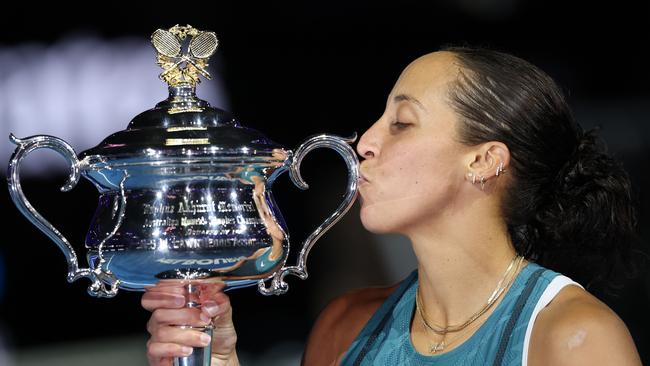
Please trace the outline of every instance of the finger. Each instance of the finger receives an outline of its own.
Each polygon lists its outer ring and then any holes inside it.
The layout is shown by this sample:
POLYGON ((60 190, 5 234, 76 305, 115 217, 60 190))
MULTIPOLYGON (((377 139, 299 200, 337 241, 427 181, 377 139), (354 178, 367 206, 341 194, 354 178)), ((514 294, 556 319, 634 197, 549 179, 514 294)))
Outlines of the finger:
POLYGON ((193 351, 192 347, 182 345, 174 343, 149 342, 147 346, 147 357, 150 359, 155 359, 176 357, 180 357, 189 356, 193 351))
POLYGON ((166 358, 152 357, 147 356, 149 366, 172 366, 172 362, 170 358, 166 358))
POLYGON ((152 314, 147 324, 147 329, 152 335, 160 326, 171 325, 186 325, 198 327, 208 325, 211 321, 210 317, 202 313, 199 309, 195 308, 171 309, 166 309, 162 308, 160 309, 156 309, 152 314))
POLYGON ((216 301, 209 301, 202 304, 201 309, 202 313, 209 317, 213 319, 213 322, 220 320, 230 321, 231 315, 231 306, 229 300, 227 296, 222 294, 223 296, 220 295, 216 301))
MULTIPOLYGON (((145 292, 164 292, 180 294, 187 294, 187 287, 188 283, 182 282, 175 280, 162 280, 154 286, 145 286, 145 292)), ((209 280, 211 281, 197 282, 193 284, 199 289, 207 294, 216 293, 221 291, 225 288, 225 284, 223 281, 215 280, 209 280)))
POLYGON ((164 282, 162 281, 154 286, 146 286, 145 289, 146 292, 161 292, 181 294, 186 294, 186 287, 182 284, 178 282, 164 282))
POLYGON ((219 306, 224 308, 224 311, 229 310, 231 309, 231 305, 229 297, 224 293, 220 293, 215 296, 215 301, 219 306))
POLYGON ((223 302, 229 302, 230 298, 223 292, 223 288, 216 287, 218 288, 210 288, 205 291, 202 291, 200 298, 202 304, 211 301, 215 302, 219 304, 223 302))
POLYGON ((160 292, 152 291, 154 292, 147 292, 143 295, 141 299, 141 303, 142 307, 149 311, 153 311, 159 308, 181 308, 185 306, 186 300, 184 296, 179 294, 160 292))
POLYGON ((152 335, 151 340, 158 343, 173 343, 191 347, 205 347, 211 343, 211 336, 198 330, 186 329, 175 326, 166 326, 164 327, 160 327, 156 333, 152 335))
POLYGON ((207 284, 201 284, 200 287, 199 296, 202 302, 213 299, 216 294, 221 293, 225 287, 225 283, 221 282, 212 282, 207 284))
POLYGON ((213 301, 206 301, 208 302, 204 302, 201 306, 201 313, 212 319, 219 315, 222 311, 223 307, 213 301))

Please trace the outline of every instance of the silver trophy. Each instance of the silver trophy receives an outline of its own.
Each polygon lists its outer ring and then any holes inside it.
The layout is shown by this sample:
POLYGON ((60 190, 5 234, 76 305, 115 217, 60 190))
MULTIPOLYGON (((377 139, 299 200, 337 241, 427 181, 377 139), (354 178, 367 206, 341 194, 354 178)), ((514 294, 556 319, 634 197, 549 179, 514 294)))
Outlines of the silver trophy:
MULTIPOLYGON (((356 137, 348 139, 325 134, 312 137, 292 151, 270 140, 256 130, 244 127, 228 112, 213 107, 195 96, 195 88, 201 75, 209 80, 208 59, 215 51, 218 43, 215 33, 196 30, 189 25, 156 30, 150 39, 157 52, 157 63, 164 69, 160 76, 169 86, 169 98, 132 119, 126 130, 111 134, 97 146, 78 155, 68 143, 56 137, 40 135, 25 138, 9 137, 17 146, 8 167, 8 186, 13 202, 28 219, 58 245, 68 261, 67 280, 71 282, 83 277, 90 279, 89 294, 98 297, 114 297, 120 289, 139 291, 163 281, 185 286, 188 307, 200 306, 195 293, 204 283, 224 283, 227 289, 256 285, 263 295, 280 295, 289 289, 284 277, 289 274, 307 279, 307 257, 314 243, 352 206, 357 194, 358 160, 351 144, 356 137), (77 255, 67 239, 33 208, 22 192, 20 181, 20 164, 28 154, 40 148, 48 148, 60 153, 69 163, 71 172, 62 192, 72 189, 83 175, 99 189, 99 203, 86 237, 88 268, 80 268, 77 255), (295 185, 302 189, 308 188, 300 173, 301 160, 311 151, 323 147, 334 149, 344 158, 349 174, 346 193, 338 208, 303 242, 295 265, 287 265, 289 246, 287 227, 271 193, 271 186, 277 177, 287 171, 295 185)), ((177 365, 210 365, 210 346, 203 349, 196 348, 191 356, 175 359, 177 365)), ((212 330, 209 326, 199 329, 210 335, 212 330)))

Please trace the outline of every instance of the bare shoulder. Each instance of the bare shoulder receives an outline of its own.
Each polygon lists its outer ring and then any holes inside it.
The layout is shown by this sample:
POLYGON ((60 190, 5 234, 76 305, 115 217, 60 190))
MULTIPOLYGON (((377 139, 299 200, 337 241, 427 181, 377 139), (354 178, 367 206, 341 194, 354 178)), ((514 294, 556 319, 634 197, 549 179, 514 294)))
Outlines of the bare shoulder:
POLYGON ((307 344, 303 361, 303 365, 337 365, 351 344, 367 322, 386 299, 395 289, 397 285, 387 287, 366 288, 349 292, 331 301, 320 314, 312 328, 307 344))
POLYGON ((531 337, 528 360, 530 366, 545 365, 642 365, 639 356, 629 331, 619 316, 605 304, 589 293, 578 286, 569 285, 563 288, 558 294, 539 314, 535 322, 531 337))

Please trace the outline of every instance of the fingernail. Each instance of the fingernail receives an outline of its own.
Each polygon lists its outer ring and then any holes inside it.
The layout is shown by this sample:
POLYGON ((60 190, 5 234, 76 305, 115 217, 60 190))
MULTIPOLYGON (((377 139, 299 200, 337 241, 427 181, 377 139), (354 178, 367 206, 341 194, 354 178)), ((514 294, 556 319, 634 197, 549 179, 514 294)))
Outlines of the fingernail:
POLYGON ((207 302, 203 304, 202 307, 211 317, 214 317, 217 313, 219 310, 219 306, 214 302, 207 302))
POLYGON ((181 352, 185 355, 189 355, 193 352, 193 348, 191 347, 184 346, 181 348, 181 352))
POLYGON ((174 303, 176 306, 180 306, 185 304, 185 299, 184 297, 174 298, 174 303))
POLYGON ((211 317, 210 317, 203 313, 201 313, 200 316, 201 321, 205 322, 203 323, 208 323, 208 325, 211 321, 211 317))
POLYGON ((207 346, 211 341, 211 337, 209 335, 205 334, 201 334, 200 337, 200 341, 202 345, 207 346))

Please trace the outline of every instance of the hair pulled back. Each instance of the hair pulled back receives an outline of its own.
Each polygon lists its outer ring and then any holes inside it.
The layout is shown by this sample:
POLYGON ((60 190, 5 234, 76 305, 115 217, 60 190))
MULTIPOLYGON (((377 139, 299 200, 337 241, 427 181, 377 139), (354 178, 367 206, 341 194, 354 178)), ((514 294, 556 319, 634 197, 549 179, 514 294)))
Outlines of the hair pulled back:
POLYGON ((454 53, 460 71, 458 79, 449 87, 449 101, 462 120, 457 130, 462 143, 474 145, 489 141, 500 141, 508 146, 511 156, 508 171, 512 176, 502 201, 501 209, 516 251, 530 260, 567 275, 588 286, 602 281, 609 282, 615 263, 628 263, 632 243, 635 239, 636 216, 632 203, 629 178, 622 165, 607 153, 605 144, 597 135, 597 130, 584 131, 574 118, 563 94, 552 78, 529 62, 508 54, 480 48, 448 47, 443 50, 454 53))

